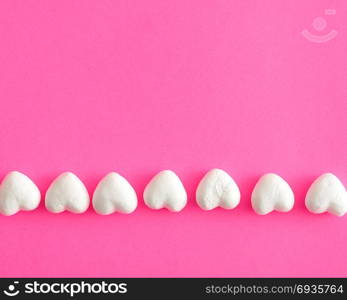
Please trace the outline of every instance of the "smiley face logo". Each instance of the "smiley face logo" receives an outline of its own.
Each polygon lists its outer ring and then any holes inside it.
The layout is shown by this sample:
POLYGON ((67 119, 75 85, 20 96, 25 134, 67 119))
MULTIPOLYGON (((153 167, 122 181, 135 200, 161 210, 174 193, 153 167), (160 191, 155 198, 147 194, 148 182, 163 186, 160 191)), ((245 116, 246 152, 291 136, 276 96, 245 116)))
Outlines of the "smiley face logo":
POLYGON ((14 284, 10 284, 8 287, 8 291, 6 290, 3 291, 5 295, 10 296, 10 297, 17 296, 19 294, 19 290, 16 290, 15 285, 19 283, 18 281, 14 281, 14 284))
MULTIPOLYGON (((327 42, 336 37, 338 33, 336 30, 332 30, 329 32, 325 34, 321 35, 314 34, 309 31, 306 29, 302 31, 302 35, 308 40, 312 42, 318 43, 322 43, 327 42)), ((317 17, 313 20, 312 25, 313 29, 318 33, 321 32, 326 29, 327 25, 327 21, 322 17, 317 17)), ((332 9, 326 9, 325 11, 325 15, 334 15, 336 14, 336 10, 332 9)))

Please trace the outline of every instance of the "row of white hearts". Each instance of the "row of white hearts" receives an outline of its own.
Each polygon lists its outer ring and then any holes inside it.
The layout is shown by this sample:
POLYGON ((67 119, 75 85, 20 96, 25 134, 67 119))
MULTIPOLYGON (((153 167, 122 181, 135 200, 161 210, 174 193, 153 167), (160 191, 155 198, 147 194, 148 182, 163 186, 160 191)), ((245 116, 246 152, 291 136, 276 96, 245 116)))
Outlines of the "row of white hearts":
MULTIPOLYGON (((92 203, 96 212, 103 215, 119 212, 129 214, 136 209, 138 201, 135 191, 128 181, 118 173, 112 172, 105 176, 98 184, 93 194, 92 203)), ((45 198, 45 206, 50 212, 59 213, 66 210, 75 213, 83 213, 88 209, 90 202, 89 195, 85 186, 77 176, 70 172, 65 172, 56 178, 48 188, 45 198)), ((226 209, 233 209, 240 203, 240 190, 231 176, 221 169, 212 169, 201 180, 196 191, 196 199, 199 206, 206 211, 219 207, 226 209)), ((19 172, 14 171, 7 174, 0 185, 0 213, 11 216, 21 210, 31 211, 37 208, 40 202, 41 196, 39 189, 30 178, 19 172)), ((252 207, 256 213, 263 215, 267 214, 274 210, 282 212, 289 212, 294 207, 294 193, 286 181, 276 174, 270 173, 262 176, 255 185, 251 198, 252 207)), ((331 173, 326 173, 317 178, 310 187, 306 196, 305 203, 308 210, 313 213, 329 212, 338 216, 344 215, 347 211, 347 191, 339 179, 331 173)), ((143 195, 146 205, 153 209, 165 208, 174 212, 179 212, 184 208, 187 202, 187 194, 181 180, 173 171, 165 170, 155 175, 147 185, 143 195)))

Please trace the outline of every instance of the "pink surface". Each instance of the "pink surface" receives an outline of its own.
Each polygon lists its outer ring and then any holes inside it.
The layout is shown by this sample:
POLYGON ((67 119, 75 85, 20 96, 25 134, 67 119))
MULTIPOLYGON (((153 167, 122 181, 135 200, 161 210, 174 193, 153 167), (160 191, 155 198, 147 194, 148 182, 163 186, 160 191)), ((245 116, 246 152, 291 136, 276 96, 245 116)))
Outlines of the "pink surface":
POLYGON ((19 170, 31 177, 44 193, 52 179, 63 171, 69 170, 76 173, 92 192, 99 179, 111 170, 121 173, 134 185, 139 197, 139 208, 131 215, 99 216, 90 209, 83 215, 47 213, 42 202, 37 211, 20 213, 11 217, 0 216, 0 276, 297 276, 347 276, 347 216, 340 218, 329 215, 314 215, 307 212, 304 206, 305 193, 311 182, 323 172, 332 171, 347 185, 347 37, 347 1, 278 1, 274 0, 176 1, 150 0, 118 1, 24 1, 2 0, 0 8, 0 178, 12 170, 19 170), (233 211, 217 210, 204 213, 196 204, 194 194, 197 184, 206 171, 218 166, 229 172, 240 186, 242 197, 240 205, 233 211), (188 206, 179 214, 149 210, 143 203, 142 191, 149 180, 158 170, 172 168, 182 179, 189 195, 188 206), (278 173, 290 183, 296 195, 294 210, 287 214, 273 213, 267 216, 258 216, 251 210, 250 193, 258 177, 269 171, 278 173), (327 43, 312 43, 300 35, 304 28, 316 34, 324 34, 334 28, 339 34, 327 43), (320 15, 327 20, 327 28, 320 33, 312 28, 312 20, 320 15), (324 15, 324 9, 336 9, 336 15, 324 15))

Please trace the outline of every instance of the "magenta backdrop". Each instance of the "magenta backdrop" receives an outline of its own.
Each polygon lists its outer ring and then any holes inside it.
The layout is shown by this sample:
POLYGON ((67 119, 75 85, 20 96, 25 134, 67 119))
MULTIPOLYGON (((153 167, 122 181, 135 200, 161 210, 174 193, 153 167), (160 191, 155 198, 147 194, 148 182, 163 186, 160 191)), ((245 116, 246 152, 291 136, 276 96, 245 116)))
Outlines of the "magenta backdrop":
POLYGON ((314 215, 307 212, 304 205, 304 196, 311 182, 323 172, 333 172, 347 185, 347 1, 207 0, 57 1, 28 1, 1 0, 0 9, 0 178, 13 169, 25 173, 37 183, 43 194, 54 177, 66 170, 74 172, 83 180, 91 194, 101 176, 112 170, 120 173, 132 183, 139 197, 139 208, 131 215, 98 216, 91 208, 81 216, 68 213, 54 215, 46 211, 43 204, 34 212, 21 212, 11 217, 0 216, 0 276, 314 276, 347 276, 347 216, 340 218, 326 214, 314 215), (194 195, 197 184, 206 171, 216 166, 229 172, 240 186, 242 197, 240 205, 233 211, 218 209, 206 213, 197 207, 194 195), (259 216, 251 210, 250 195, 257 178, 266 172, 277 172, 289 182, 296 195, 295 207, 290 213, 259 216), (188 206, 180 213, 150 210, 143 203, 142 192, 149 179, 158 171, 167 168, 174 170, 185 184, 189 197, 188 206), (300 35, 303 28, 321 36, 334 28, 339 34, 327 43, 312 43, 300 35), (311 26, 316 16, 324 17, 328 26, 320 33, 311 26), (324 9, 336 9, 336 15, 324 15, 324 9))

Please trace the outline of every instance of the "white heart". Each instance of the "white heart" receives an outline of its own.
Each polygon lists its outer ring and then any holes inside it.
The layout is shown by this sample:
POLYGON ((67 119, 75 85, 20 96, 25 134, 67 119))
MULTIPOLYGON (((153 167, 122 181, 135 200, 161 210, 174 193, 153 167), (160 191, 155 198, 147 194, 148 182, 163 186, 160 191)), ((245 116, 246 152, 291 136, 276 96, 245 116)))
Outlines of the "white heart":
POLYGON ((12 215, 16 213, 20 210, 30 211, 36 209, 39 205, 41 196, 40 192, 38 188, 30 178, 23 174, 16 171, 14 171, 7 174, 3 180, 0 186, 0 213, 7 215, 12 215))
POLYGON ((305 200, 305 204, 308 210, 313 213, 319 214, 327 211, 332 214, 339 216, 343 216, 347 211, 347 194, 346 190, 344 186, 338 178, 334 175, 330 173, 327 173, 320 176, 313 182, 308 191, 305 200))
POLYGON ((46 192, 45 203, 47 210, 54 213, 58 213, 62 212, 66 210, 75 213, 83 213, 88 209, 90 200, 87 189, 82 182, 77 176, 70 172, 65 172, 56 178, 51 184, 46 192))
POLYGON ((240 200, 240 191, 237 185, 233 179, 229 174, 224 171, 220 169, 212 169, 204 176, 200 182, 196 191, 196 200, 201 209, 207 210, 211 210, 219 206, 225 209, 233 209, 239 204, 240 200))
POLYGON ((104 215, 110 214, 114 212, 119 212, 128 214, 133 212, 137 206, 137 196, 135 191, 128 181, 123 177, 115 172, 111 172, 102 179, 98 184, 94 192, 92 201, 94 209, 97 213, 104 215))
POLYGON ((183 185, 179 178, 173 171, 169 170, 164 170, 155 175, 147 185, 144 191, 144 200, 147 206, 153 209, 157 209, 166 208, 171 211, 176 212, 181 211, 185 206, 187 202, 187 194, 183 185))
POLYGON ((262 176, 258 181, 252 193, 251 202, 252 202, 252 206, 255 212, 262 215, 268 214, 274 210, 282 212, 288 212, 293 208, 294 204, 294 195, 292 190, 286 181, 279 176, 273 173, 269 173, 262 176))

